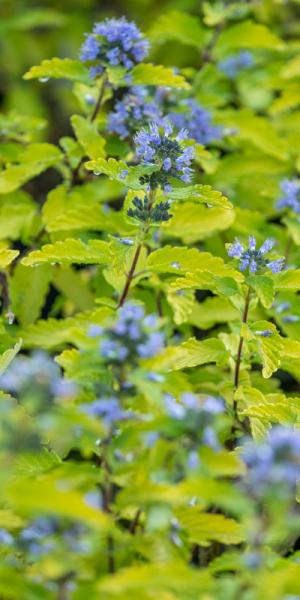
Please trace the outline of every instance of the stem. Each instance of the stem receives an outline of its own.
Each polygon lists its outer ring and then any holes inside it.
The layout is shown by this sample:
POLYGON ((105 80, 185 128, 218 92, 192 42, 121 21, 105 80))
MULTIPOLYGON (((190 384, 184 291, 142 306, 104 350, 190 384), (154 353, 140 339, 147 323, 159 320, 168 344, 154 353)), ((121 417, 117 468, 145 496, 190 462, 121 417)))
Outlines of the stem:
POLYGON ((94 122, 100 109, 102 105, 107 82, 107 77, 106 72, 103 76, 102 85, 100 89, 100 93, 93 112, 90 118, 90 122, 94 122))
POLYGON ((142 513, 142 510, 140 509, 138 509, 132 522, 129 529, 129 532, 133 535, 135 534, 137 527, 138 526, 140 517, 142 513))
MULTIPOLYGON (((143 242, 141 240, 137 245, 135 253, 133 257, 132 263, 128 273, 124 287, 122 292, 120 298, 117 308, 122 307, 127 297, 132 281, 134 277, 135 271, 141 251, 143 246, 143 242)), ((149 212, 150 214, 155 198, 156 190, 150 190, 149 197, 149 212)), ((149 226, 144 229, 143 234, 147 233, 149 226)))
MULTIPOLYGON (((90 123, 94 122, 103 103, 104 95, 106 89, 107 79, 107 75, 105 74, 104 73, 102 83, 99 94, 98 99, 96 103, 93 111, 89 119, 90 123)), ((80 169, 85 159, 83 156, 75 169, 73 169, 72 174, 72 186, 76 183, 80 169)))
POLYGON ((290 236, 287 241, 285 250, 284 255, 287 262, 293 243, 293 240, 290 236))
MULTIPOLYGON (((242 333, 240 336, 237 354, 237 358, 236 363, 234 375, 234 389, 236 390, 239 385, 239 378, 243 347, 244 339, 242 333)), ((251 293, 251 289, 252 288, 248 287, 243 314, 242 320, 242 324, 248 323, 247 322, 251 293)), ((234 398, 233 406, 234 414, 237 419, 237 402, 234 398)))
MULTIPOLYGON (((109 466, 107 461, 106 452, 106 448, 103 446, 102 466, 104 470, 104 479, 102 489, 102 501, 103 511, 108 514, 111 514, 111 510, 110 503, 112 499, 112 486, 110 482, 110 477, 109 466)), ((114 541, 113 537, 110 533, 106 538, 107 548, 107 555, 108 573, 115 573, 114 545, 114 541)), ((105 444, 110 444, 110 439, 109 437, 105 442, 105 444)))
POLYGON ((142 249, 142 244, 143 243, 139 242, 136 248, 136 249, 130 269, 127 276, 126 280, 117 308, 120 308, 124 303, 127 297, 130 287, 131 283, 133 279, 138 260, 142 249))
POLYGON ((2 289, 2 312, 4 313, 8 311, 9 313, 10 305, 10 299, 9 295, 8 282, 6 273, 2 272, 0 274, 0 285, 2 289))
POLYGON ((158 290, 156 293, 156 304, 157 312, 160 317, 163 317, 162 299, 162 294, 161 290, 158 290))

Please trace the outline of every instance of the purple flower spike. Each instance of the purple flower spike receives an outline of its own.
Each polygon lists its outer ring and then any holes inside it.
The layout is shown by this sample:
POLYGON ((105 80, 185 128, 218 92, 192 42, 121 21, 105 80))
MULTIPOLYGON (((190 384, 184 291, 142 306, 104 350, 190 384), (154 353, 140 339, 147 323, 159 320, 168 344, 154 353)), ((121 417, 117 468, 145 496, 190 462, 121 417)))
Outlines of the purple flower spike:
POLYGON ((239 269, 246 272, 247 268, 252 275, 263 269, 268 268, 274 273, 280 272, 283 268, 285 259, 283 257, 273 260, 269 260, 264 257, 271 251, 275 244, 274 240, 267 239, 258 250, 255 236, 249 236, 248 249, 236 239, 234 243, 228 245, 227 250, 228 255, 239 260, 239 269))
POLYGON ((126 69, 130 69, 136 64, 142 61, 148 53, 149 49, 149 43, 144 37, 136 25, 132 22, 127 21, 125 17, 118 19, 107 19, 100 23, 95 24, 92 33, 87 35, 84 43, 81 49, 80 58, 82 62, 90 63, 91 68, 90 71, 91 77, 95 77, 103 72, 104 67, 111 66, 121 66, 126 69))
POLYGON ((300 214, 300 182, 295 179, 283 179, 280 184, 280 187, 283 194, 279 199, 277 203, 277 208, 282 209, 289 209, 298 214, 300 214))

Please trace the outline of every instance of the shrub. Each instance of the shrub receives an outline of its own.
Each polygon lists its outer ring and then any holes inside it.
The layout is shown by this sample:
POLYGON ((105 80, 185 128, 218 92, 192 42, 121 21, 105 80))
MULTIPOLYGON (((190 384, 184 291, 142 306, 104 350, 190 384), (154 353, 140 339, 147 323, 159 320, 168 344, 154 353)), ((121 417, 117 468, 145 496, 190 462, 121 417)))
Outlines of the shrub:
MULTIPOLYGON (((300 597, 299 536, 300 422, 300 308, 299 135, 299 71, 297 3, 252 2, 217 2, 189 3, 189 12, 171 10, 156 15, 146 33, 128 16, 101 14, 75 55, 44 59, 25 73, 24 89, 32 86, 35 103, 21 112, 2 112, 0 119, 1 151, 0 192, 0 282, 2 294, 0 378, 1 399, 0 598, 38 600, 133 600, 210 600, 284 600, 300 597), (49 129, 41 117, 29 115, 42 99, 49 114, 49 129), (60 116, 65 114, 76 108, 69 121, 60 116)), ((50 21, 61 27, 62 15, 50 10, 30 11, 24 21, 4 21, 4 31, 30 30, 50 21)), ((138 20, 141 8, 134 4, 138 20)))

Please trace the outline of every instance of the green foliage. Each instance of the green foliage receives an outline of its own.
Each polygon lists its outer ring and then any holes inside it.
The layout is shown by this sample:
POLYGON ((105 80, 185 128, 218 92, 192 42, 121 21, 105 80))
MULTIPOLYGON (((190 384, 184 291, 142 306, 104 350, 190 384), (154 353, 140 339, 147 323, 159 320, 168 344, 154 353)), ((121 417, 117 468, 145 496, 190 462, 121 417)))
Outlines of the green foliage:
POLYGON ((0 2, 1 71, 0 172, 0 596, 4 600, 242 600, 289 600, 300 597, 299 557, 300 409, 300 142, 300 75, 298 2, 191 0, 164 4, 121 0, 113 5, 66 0, 63 5, 0 2), (152 47, 142 61, 124 47, 132 63, 121 64, 120 43, 102 35, 87 41, 100 44, 96 58, 83 60, 79 50, 96 14, 98 21, 124 14, 138 23, 152 47))

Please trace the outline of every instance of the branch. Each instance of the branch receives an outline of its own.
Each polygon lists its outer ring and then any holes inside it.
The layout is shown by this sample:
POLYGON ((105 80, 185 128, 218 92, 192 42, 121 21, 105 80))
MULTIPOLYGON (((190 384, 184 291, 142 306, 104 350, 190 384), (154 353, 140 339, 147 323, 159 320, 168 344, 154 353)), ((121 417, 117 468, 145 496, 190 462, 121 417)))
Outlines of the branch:
MULTIPOLYGON (((92 124, 94 122, 102 106, 106 89, 107 83, 107 77, 106 72, 103 76, 102 84, 100 89, 99 96, 89 120, 92 124)), ((86 157, 82 157, 79 163, 72 172, 72 185, 75 185, 77 181, 80 169, 86 157)))

